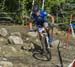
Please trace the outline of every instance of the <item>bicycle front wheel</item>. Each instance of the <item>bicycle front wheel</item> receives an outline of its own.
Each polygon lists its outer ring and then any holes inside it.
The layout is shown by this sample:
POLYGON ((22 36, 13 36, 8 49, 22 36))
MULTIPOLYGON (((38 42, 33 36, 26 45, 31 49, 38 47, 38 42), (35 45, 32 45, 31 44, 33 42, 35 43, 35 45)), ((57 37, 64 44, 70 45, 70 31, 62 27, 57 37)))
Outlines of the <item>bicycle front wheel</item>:
POLYGON ((45 56, 49 62, 51 59, 51 52, 50 48, 48 48, 49 45, 47 40, 44 36, 41 41, 42 41, 43 52, 45 53, 45 56))

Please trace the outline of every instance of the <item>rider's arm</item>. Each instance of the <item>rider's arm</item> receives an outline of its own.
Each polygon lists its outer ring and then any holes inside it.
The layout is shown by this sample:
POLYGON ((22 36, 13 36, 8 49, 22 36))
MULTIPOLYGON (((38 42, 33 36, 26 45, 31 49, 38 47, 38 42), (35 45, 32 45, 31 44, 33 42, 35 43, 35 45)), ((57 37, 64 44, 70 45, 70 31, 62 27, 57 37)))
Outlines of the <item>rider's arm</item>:
POLYGON ((54 24, 54 17, 52 15, 48 14, 47 17, 48 15, 51 19, 52 24, 54 24))
POLYGON ((51 18, 51 21, 54 25, 54 17, 50 14, 48 14, 48 13, 44 11, 44 16, 47 16, 51 18))
POLYGON ((33 13, 30 18, 31 18, 29 23, 29 27, 30 31, 33 31, 32 24, 34 20, 35 22, 34 15, 33 13))

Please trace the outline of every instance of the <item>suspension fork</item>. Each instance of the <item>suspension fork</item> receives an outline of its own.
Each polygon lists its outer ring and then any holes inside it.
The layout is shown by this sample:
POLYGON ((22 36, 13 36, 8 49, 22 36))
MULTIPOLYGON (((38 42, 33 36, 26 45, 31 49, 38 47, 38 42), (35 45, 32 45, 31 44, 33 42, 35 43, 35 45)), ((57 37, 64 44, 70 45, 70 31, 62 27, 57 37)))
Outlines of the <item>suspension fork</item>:
POLYGON ((38 31, 38 36, 41 42, 41 34, 43 34, 38 31))
POLYGON ((50 48, 49 41, 48 39, 48 36, 46 36, 47 48, 51 49, 50 48))
MULTIPOLYGON (((42 49, 46 49, 45 48, 45 44, 44 46, 45 42, 44 44, 43 39, 45 38, 40 35, 43 33, 38 31, 38 35, 40 36, 38 36, 42 45, 42 49)), ((45 51, 46 50, 44 50, 44 51, 45 51)))
POLYGON ((48 26, 46 29, 45 27, 46 33, 47 31, 48 37, 50 35, 48 26))

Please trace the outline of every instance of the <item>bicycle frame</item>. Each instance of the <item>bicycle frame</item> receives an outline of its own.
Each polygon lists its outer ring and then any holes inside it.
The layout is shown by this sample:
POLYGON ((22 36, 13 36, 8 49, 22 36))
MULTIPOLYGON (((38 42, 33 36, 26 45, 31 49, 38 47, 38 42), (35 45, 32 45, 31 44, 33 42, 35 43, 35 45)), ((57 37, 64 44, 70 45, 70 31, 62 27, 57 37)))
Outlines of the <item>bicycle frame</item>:
POLYGON ((41 35, 41 38, 46 38, 47 46, 47 48, 50 48, 49 41, 48 34, 45 28, 43 27, 38 30, 39 34, 40 37, 41 35))

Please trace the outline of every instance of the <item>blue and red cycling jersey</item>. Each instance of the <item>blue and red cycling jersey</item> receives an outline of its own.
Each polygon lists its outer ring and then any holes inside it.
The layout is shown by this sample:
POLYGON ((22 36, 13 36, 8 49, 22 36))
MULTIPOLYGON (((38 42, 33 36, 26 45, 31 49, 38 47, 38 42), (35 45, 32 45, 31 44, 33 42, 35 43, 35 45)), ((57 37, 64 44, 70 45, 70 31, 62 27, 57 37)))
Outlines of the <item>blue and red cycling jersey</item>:
MULTIPOLYGON (((40 10, 40 15, 39 16, 35 15, 35 14, 34 12, 31 16, 31 19, 35 21, 36 22, 36 26, 38 31, 39 31, 40 33, 43 28, 43 23, 47 23, 48 22, 46 18, 47 15, 48 17, 48 13, 44 11, 40 10)), ((53 40, 52 36, 49 37, 49 42, 52 42, 53 40)))

